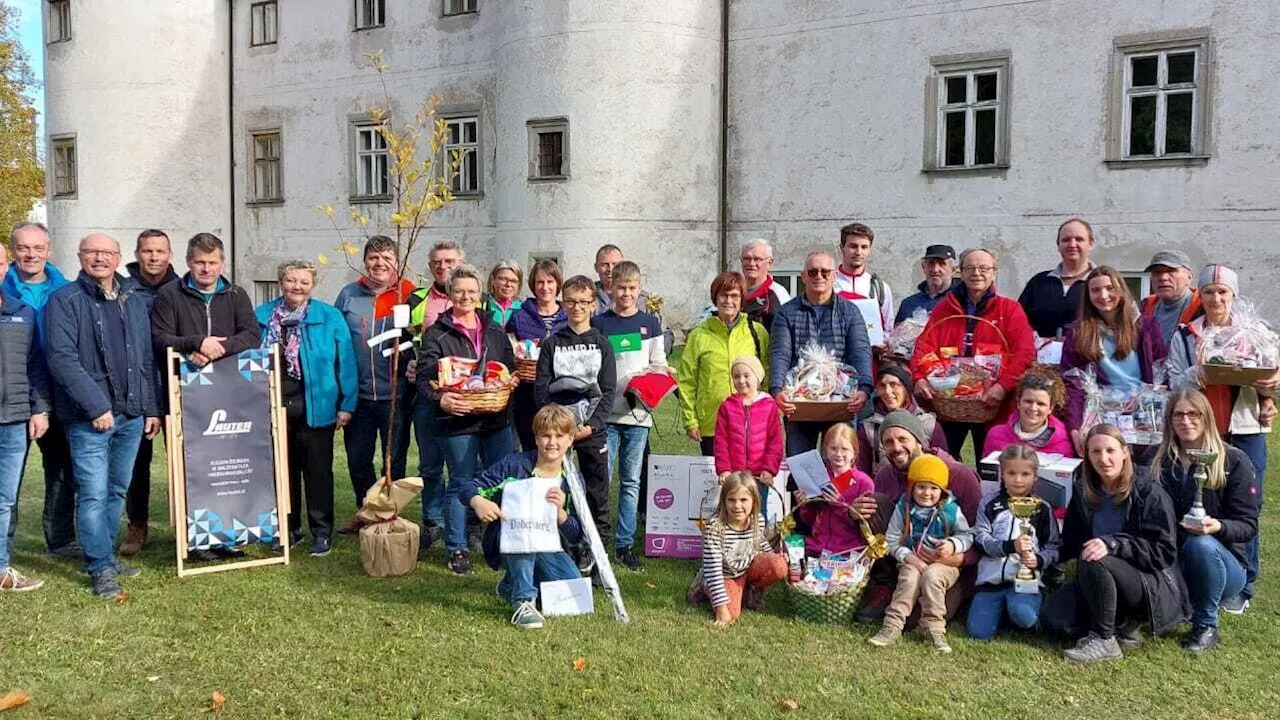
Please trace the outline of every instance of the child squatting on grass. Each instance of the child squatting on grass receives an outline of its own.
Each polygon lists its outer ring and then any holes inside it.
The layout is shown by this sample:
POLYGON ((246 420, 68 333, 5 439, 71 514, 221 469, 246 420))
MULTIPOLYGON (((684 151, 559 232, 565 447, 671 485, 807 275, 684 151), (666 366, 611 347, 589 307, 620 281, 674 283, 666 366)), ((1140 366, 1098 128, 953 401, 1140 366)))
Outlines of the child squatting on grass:
POLYGON ((703 561, 690 593, 690 599, 695 602, 708 598, 713 608, 715 626, 726 627, 737 621, 744 603, 744 591, 747 595, 747 607, 754 610, 762 608, 765 588, 786 578, 788 567, 784 557, 770 550, 759 515, 760 500, 754 478, 747 472, 733 472, 721 484, 716 514, 704 530, 703 543, 703 561))
POLYGON ((1013 624, 1022 629, 1034 629, 1038 620, 1042 596, 1037 592, 1017 592, 1015 578, 1021 567, 1026 567, 1035 573, 1035 580, 1038 585, 1043 571, 1056 562, 1060 543, 1057 523, 1051 505, 1036 497, 1036 509, 1030 519, 1030 534, 1023 536, 1019 522, 1012 511, 1011 498, 1030 498, 1039 471, 1038 456, 1034 447, 1022 442, 1004 447, 999 458, 999 469, 1002 487, 979 511, 973 534, 982 554, 977 567, 976 592, 967 615, 967 632, 973 639, 990 640, 995 636, 1002 620, 1006 615, 1013 624))
POLYGON ((548 553, 502 554, 500 548, 501 495, 503 486, 510 481, 532 478, 561 478, 561 485, 547 491, 546 500, 556 506, 561 546, 574 546, 583 539, 583 527, 579 518, 569 512, 568 484, 564 479, 564 457, 572 446, 577 423, 572 413, 563 406, 551 404, 539 409, 533 420, 536 450, 510 454, 460 489, 460 499, 474 510, 481 521, 488 523, 483 540, 483 550, 486 562, 493 569, 503 568, 505 573, 498 586, 498 594, 515 608, 512 623, 522 629, 542 628, 545 621, 535 604, 541 582, 581 578, 581 574, 572 558, 564 550, 548 553))
POLYGON ((947 555, 963 553, 972 545, 972 536, 967 521, 948 491, 948 469, 944 461, 933 455, 923 455, 914 459, 908 467, 907 489, 897 504, 887 530, 886 538, 890 554, 899 562, 898 580, 891 600, 886 609, 882 629, 867 641, 876 646, 887 646, 899 640, 907 618, 918 600, 921 608, 920 625, 929 634, 934 650, 946 653, 952 652, 946 637, 946 592, 959 578, 959 569, 939 562, 927 563, 916 552, 927 545, 940 550, 947 555))
POLYGON ((767 503, 767 493, 780 469, 783 456, 783 442, 784 434, 779 410, 773 398, 759 389, 766 375, 761 361, 753 355, 739 355, 732 360, 730 371, 733 393, 724 400, 717 411, 714 440, 715 468, 720 484, 733 472, 747 472, 757 479, 762 511, 767 503))
MULTIPOLYGON (((812 557, 820 556, 823 550, 839 553, 863 549, 868 543, 861 530, 861 519, 852 506, 854 499, 874 491, 874 481, 854 466, 857 461, 857 432, 847 423, 837 423, 823 433, 822 448, 831 482, 825 489, 821 499, 826 502, 808 502, 796 507, 795 514, 797 532, 805 536, 806 554, 812 557)), ((797 490, 797 495, 802 495, 802 491, 797 490)))

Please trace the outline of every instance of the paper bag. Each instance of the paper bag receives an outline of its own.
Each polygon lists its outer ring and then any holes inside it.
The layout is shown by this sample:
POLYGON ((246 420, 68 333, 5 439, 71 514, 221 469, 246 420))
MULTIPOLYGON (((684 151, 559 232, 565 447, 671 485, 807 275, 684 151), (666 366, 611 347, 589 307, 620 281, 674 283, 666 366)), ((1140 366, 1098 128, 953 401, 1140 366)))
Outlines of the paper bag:
POLYGON ((360 531, 360 544, 362 564, 367 575, 374 577, 388 577, 408 574, 416 565, 420 541, 420 529, 418 525, 403 518, 366 525, 360 531))
POLYGON ((529 478, 531 479, 509 481, 502 488, 502 519, 500 529, 500 553, 505 554, 516 554, 557 552, 561 550, 556 506, 546 500, 546 495, 551 488, 560 486, 560 478, 529 478))

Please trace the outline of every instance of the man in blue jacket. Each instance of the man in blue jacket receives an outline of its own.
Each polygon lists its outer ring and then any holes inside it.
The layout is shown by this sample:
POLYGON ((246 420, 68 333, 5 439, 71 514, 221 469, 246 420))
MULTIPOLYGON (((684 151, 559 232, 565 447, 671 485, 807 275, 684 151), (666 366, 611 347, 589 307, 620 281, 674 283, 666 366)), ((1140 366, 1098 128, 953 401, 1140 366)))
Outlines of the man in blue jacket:
POLYGON ((116 275, 120 260, 120 245, 106 234, 90 234, 79 245, 81 271, 76 281, 52 294, 44 311, 49 371, 53 379, 55 410, 66 424, 77 486, 78 534, 96 596, 113 601, 126 597, 117 578, 136 576, 140 571, 116 560, 115 549, 124 502, 141 436, 153 436, 159 429, 158 383, 152 355, 149 306, 135 281, 116 275))
MULTIPOLYGON (((81 550, 76 541, 75 518, 75 488, 69 449, 63 422, 55 412, 50 414, 48 431, 36 441, 40 448, 45 480, 45 500, 43 512, 43 527, 48 553, 52 556, 75 560, 81 559, 81 550)), ((6 273, 0 289, 8 295, 19 299, 33 310, 36 316, 36 332, 33 340, 40 352, 44 352, 43 310, 50 295, 68 283, 57 267, 49 262, 51 243, 46 226, 38 223, 23 223, 14 228, 10 237, 10 245, 15 260, 6 273)))
POLYGON ((929 245, 921 261, 921 268, 925 278, 918 286, 918 292, 903 299, 899 306, 895 321, 896 325, 908 319, 918 310, 924 310, 927 316, 959 279, 956 276, 956 253, 950 245, 929 245))

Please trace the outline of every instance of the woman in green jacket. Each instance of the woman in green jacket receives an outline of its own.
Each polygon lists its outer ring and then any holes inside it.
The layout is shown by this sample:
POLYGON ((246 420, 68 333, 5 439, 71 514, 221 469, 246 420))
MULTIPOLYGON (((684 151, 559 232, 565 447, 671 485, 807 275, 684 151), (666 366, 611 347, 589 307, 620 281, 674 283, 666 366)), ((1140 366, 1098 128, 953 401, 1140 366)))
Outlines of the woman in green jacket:
POLYGON ((731 394, 730 361, 739 355, 753 355, 760 359, 768 378, 769 346, 768 332, 762 324, 752 321, 741 311, 746 282, 739 272, 725 272, 718 275, 711 284, 711 296, 716 312, 689 333, 677 372, 684 426, 689 437, 699 442, 703 456, 713 456, 716 416, 721 403, 731 394))

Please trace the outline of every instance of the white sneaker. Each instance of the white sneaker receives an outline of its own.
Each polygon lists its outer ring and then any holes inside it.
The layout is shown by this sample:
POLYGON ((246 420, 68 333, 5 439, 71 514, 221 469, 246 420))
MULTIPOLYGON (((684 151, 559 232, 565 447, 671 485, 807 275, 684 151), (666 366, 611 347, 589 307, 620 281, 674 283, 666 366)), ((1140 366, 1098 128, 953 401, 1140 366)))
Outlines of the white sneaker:
POLYGON ((523 629, 538 629, 544 627, 544 618, 538 611, 532 601, 525 601, 519 605, 512 617, 511 621, 513 625, 523 629))

